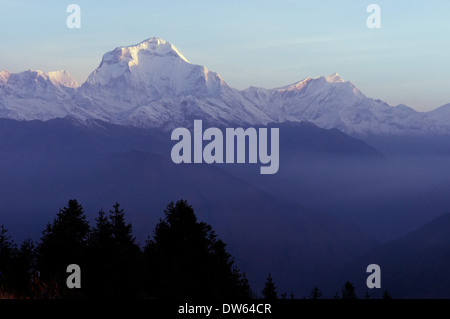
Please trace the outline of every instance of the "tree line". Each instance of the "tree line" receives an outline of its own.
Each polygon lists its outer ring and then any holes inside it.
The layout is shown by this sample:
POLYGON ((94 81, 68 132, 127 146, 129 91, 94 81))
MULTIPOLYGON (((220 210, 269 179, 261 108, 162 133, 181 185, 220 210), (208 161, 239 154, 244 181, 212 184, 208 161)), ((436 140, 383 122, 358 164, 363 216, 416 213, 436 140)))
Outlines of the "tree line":
MULTIPOLYGON (((84 210, 77 200, 72 199, 43 230, 40 240, 36 243, 27 238, 19 247, 11 238, 3 224, 0 228, 0 298, 55 299, 69 298, 92 299, 178 299, 182 300, 205 299, 252 299, 261 298, 251 289, 245 274, 236 265, 234 259, 226 249, 226 245, 216 234, 209 224, 198 221, 193 209, 185 200, 170 203, 143 248, 138 245, 132 231, 132 224, 125 221, 125 214, 119 203, 114 204, 112 209, 107 212, 100 209, 92 227, 88 223, 84 210), (78 264, 82 271, 81 289, 69 289, 66 284, 67 274, 66 269, 69 264, 78 264)), ((270 300, 288 297, 285 293, 278 296, 277 289, 270 274, 261 293, 264 299, 270 300)), ((339 298, 346 299, 356 299, 353 285, 347 281, 339 298)), ((311 292, 309 299, 322 299, 322 293, 316 286, 311 292)), ((384 298, 391 297, 386 290, 384 298)))

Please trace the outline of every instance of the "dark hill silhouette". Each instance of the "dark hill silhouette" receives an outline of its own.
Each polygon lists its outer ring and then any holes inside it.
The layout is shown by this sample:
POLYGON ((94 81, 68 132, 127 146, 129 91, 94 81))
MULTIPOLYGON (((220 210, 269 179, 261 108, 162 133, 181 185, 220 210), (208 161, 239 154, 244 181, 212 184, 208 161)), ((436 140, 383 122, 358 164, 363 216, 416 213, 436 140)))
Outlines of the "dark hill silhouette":
POLYGON ((360 294, 366 291, 372 296, 380 296, 386 288, 393 298, 450 298, 450 277, 448 273, 450 266, 450 214, 445 214, 433 220, 424 226, 400 238, 378 246, 374 248, 368 253, 354 261, 341 272, 332 276, 336 281, 351 278, 360 294), (365 273, 367 265, 377 263, 381 268, 381 289, 375 289, 369 290, 365 285, 366 279, 369 274, 365 273))

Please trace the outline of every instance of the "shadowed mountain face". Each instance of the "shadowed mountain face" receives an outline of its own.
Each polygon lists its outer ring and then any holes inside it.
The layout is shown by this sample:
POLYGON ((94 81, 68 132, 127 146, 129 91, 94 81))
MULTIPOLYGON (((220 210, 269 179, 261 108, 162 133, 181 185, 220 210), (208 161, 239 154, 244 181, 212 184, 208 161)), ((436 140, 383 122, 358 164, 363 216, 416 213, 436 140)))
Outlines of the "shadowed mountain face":
MULTIPOLYGON (((450 298, 450 278, 447 273, 450 266, 450 214, 445 214, 433 220, 424 226, 402 237, 376 247, 362 257, 357 259, 348 266, 339 274, 334 273, 331 277, 335 279, 345 280, 349 278, 357 283, 364 283, 368 275, 364 272, 368 264, 376 263, 381 267, 381 289, 374 289, 368 292, 373 296, 380 296, 382 291, 388 289, 393 298, 450 298)), ((367 288, 360 284, 357 287, 362 297, 367 288)))

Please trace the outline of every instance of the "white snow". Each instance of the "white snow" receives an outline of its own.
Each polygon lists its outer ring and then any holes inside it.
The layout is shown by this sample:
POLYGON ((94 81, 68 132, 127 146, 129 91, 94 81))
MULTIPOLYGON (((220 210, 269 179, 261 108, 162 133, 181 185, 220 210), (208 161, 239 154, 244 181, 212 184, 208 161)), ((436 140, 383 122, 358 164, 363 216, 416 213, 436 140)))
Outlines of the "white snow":
POLYGON ((11 74, 10 72, 6 70, 2 70, 0 73, 0 85, 6 85, 7 82, 11 74))
POLYGON ((39 70, 30 70, 19 73, 11 73, 3 70, 0 74, 0 117, 16 119, 17 120, 44 120, 71 115, 72 104, 71 95, 77 85, 75 80, 67 71, 59 71, 46 73, 39 70))
POLYGON ((48 77, 48 78, 54 85, 58 85, 70 88, 75 88, 79 87, 77 82, 67 71, 63 70, 61 71, 56 71, 45 73, 44 76, 48 77))

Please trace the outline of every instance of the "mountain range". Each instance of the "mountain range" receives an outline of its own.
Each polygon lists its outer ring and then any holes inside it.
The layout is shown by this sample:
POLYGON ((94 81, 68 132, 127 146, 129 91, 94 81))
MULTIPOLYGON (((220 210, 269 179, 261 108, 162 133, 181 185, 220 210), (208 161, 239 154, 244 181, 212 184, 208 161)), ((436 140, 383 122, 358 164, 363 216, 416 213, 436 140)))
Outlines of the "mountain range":
POLYGON ((107 211, 117 200, 125 210, 139 242, 144 242, 169 202, 182 198, 192 204, 200 220, 210 223, 227 244, 239 267, 245 271, 256 292, 261 291, 264 280, 270 271, 281 292, 294 292, 297 297, 305 296, 318 283, 330 298, 346 279, 352 279, 361 293, 365 283, 367 263, 380 263, 386 286, 396 298, 412 297, 448 296, 449 292, 427 268, 443 277, 448 267, 448 225, 450 178, 450 141, 450 103, 430 112, 418 112, 404 105, 392 106, 379 100, 368 98, 351 83, 336 74, 303 80, 288 86, 270 89, 252 87, 242 90, 233 89, 216 73, 203 66, 192 64, 173 45, 158 38, 151 38, 136 45, 116 48, 104 55, 99 66, 81 86, 67 71, 47 72, 29 70, 21 73, 0 72, 0 224, 5 224, 18 239, 38 238, 45 225, 69 199, 76 198, 81 202, 90 220, 94 220, 100 207, 107 211), (280 169, 272 176, 260 175, 256 166, 249 164, 229 165, 221 164, 175 165, 170 158, 170 129, 181 126, 191 128, 195 119, 220 128, 241 126, 276 127, 280 129, 280 169), (430 257, 433 267, 420 260, 430 257), (413 278, 420 278, 413 286, 409 284, 413 278), (422 231, 414 232, 429 223, 422 231))
POLYGON ((368 98, 350 82, 336 74, 314 78, 309 77, 292 85, 271 89, 251 87, 243 90, 232 89, 219 75, 203 66, 190 63, 175 46, 159 38, 153 37, 136 45, 120 47, 104 54, 100 64, 80 87, 76 81, 67 71, 47 72, 29 70, 15 75, 5 70, 0 73, 0 117, 18 120, 46 120, 71 116, 82 121, 96 119, 111 123, 140 127, 161 128, 167 130, 180 126, 191 127, 194 119, 202 119, 212 125, 224 126, 235 125, 247 126, 290 121, 309 121, 323 128, 336 128, 353 136, 380 135, 446 135, 450 133, 450 103, 430 112, 418 112, 404 105, 391 106, 380 100, 368 98))

